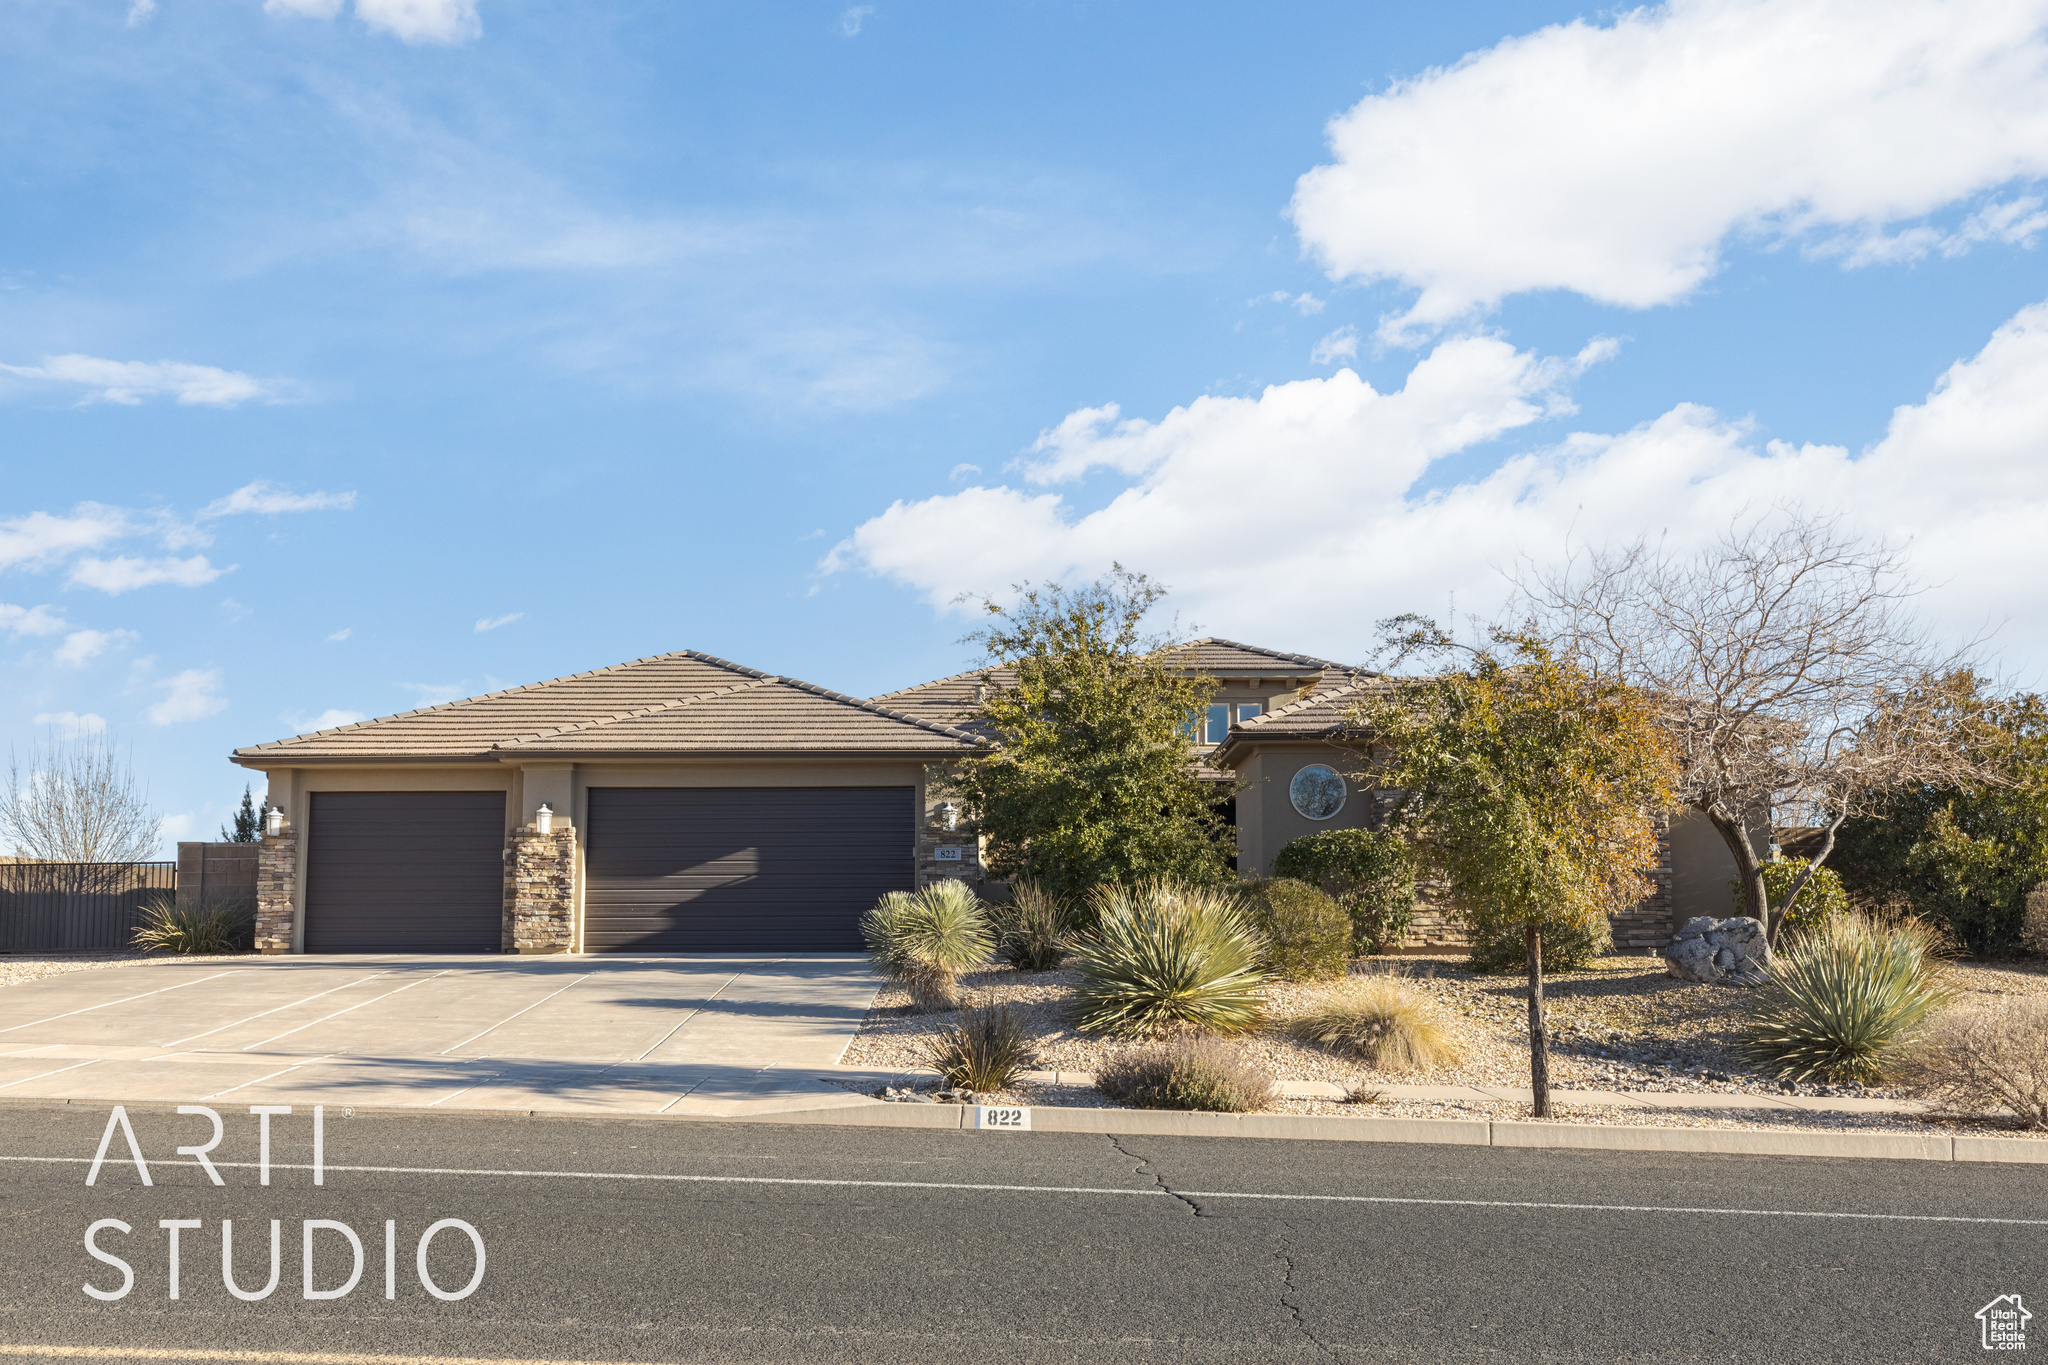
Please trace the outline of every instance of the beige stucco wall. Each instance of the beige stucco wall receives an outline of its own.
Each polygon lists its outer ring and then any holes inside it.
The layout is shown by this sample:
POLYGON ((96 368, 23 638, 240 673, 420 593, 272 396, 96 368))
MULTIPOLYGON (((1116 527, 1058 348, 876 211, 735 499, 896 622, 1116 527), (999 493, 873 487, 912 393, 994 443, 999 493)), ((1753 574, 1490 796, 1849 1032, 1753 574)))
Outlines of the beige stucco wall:
POLYGON ((1355 757, 1347 763, 1345 754, 1325 742, 1307 741, 1296 743, 1261 743, 1236 771, 1241 784, 1237 796, 1238 870, 1243 877, 1271 876, 1273 861, 1286 844, 1296 838, 1332 829, 1365 827, 1371 812, 1367 789, 1359 784, 1355 757), (1288 786, 1300 768, 1318 763, 1332 768, 1345 776, 1347 795, 1343 808, 1328 820, 1312 821, 1293 809, 1288 786))
MULTIPOLYGON (((593 787, 739 787, 876 786, 912 788, 914 812, 925 810, 925 767, 923 761, 816 758, 768 760, 601 760, 571 763, 556 761, 531 764, 481 763, 339 766, 265 769, 270 801, 284 811, 288 826, 304 835, 308 828, 312 793, 335 791, 498 791, 507 792, 507 829, 529 826, 540 803, 550 804, 558 822, 587 827, 588 791, 593 787)), ((295 870, 293 952, 304 952, 307 844, 302 836, 295 870)), ((582 951, 586 840, 576 839, 575 951, 582 951)))

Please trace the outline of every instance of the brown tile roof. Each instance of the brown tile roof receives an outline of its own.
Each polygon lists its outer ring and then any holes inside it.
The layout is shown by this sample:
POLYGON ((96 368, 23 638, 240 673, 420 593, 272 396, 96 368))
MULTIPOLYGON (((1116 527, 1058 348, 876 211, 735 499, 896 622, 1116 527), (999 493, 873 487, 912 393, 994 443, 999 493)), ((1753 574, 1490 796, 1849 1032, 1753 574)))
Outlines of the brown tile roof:
MULTIPOLYGON (((1319 677, 1332 670, 1346 674, 1356 671, 1326 660, 1275 651, 1212 637, 1187 643, 1170 655, 1182 668, 1214 677, 1319 677)), ((974 686, 986 677, 999 687, 1012 685, 1016 677, 1015 667, 1007 665, 979 668, 870 698, 872 702, 937 722, 955 725, 966 724, 974 703, 974 686)))
POLYGON ((1350 718, 1351 711, 1370 696, 1388 694, 1397 684, 1397 680, 1367 672, 1347 672, 1302 699, 1232 726, 1223 742, 1215 747, 1210 760, 1220 763, 1256 742, 1274 740, 1329 740, 1362 736, 1362 732, 1350 718))
POLYGON ((298 761, 492 760, 523 755, 627 755, 787 753, 844 754, 912 753, 937 759, 964 754, 976 744, 974 735, 944 724, 689 650, 234 751, 234 761, 257 766, 298 761))

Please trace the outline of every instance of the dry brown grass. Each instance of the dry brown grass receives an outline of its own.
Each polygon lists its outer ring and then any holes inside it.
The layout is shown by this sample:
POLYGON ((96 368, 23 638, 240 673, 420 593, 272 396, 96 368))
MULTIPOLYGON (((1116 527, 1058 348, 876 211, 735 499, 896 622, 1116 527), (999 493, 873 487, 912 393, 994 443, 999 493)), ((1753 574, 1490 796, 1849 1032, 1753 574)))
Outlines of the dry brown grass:
POLYGON ((2048 996, 2025 996, 1975 1010, 1949 1012, 1932 1023, 1924 1039, 1905 1055, 1898 1067, 1899 1078, 1913 1090, 1949 1110, 1972 1114, 2003 1108, 2032 1128, 2048 1130, 2048 996))
POLYGON ((1238 1053, 1236 1049, 1211 1038, 1194 1038, 1131 1049, 1095 1075, 1097 1088, 1112 1099, 1139 1107, 1216 1112, 1250 1112, 1266 1106, 1278 1096, 1272 1077, 1238 1053))
POLYGON ((1351 978, 1315 999, 1285 1023, 1287 1032, 1300 1041, 1367 1061, 1377 1069, 1393 1071, 1429 1070, 1457 1063, 1458 1050, 1421 994, 1396 975, 1375 974, 1351 978))

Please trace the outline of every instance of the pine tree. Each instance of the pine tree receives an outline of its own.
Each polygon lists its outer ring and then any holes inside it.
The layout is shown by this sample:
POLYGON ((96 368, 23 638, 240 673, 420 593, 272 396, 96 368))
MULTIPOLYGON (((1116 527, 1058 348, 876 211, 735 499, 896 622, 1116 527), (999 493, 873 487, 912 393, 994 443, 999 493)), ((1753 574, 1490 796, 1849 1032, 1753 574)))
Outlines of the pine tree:
POLYGON ((233 818, 232 830, 224 826, 221 832, 221 842, 250 843, 258 842, 260 837, 261 818, 253 802, 251 788, 246 784, 240 805, 233 818))

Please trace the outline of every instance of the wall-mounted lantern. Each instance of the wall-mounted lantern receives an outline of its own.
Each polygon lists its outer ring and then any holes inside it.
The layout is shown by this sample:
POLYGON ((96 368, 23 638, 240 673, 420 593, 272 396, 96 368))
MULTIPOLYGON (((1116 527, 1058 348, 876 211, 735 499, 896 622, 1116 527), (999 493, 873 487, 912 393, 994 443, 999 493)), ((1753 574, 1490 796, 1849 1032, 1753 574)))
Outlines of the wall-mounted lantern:
POLYGON ((264 819, 264 831, 266 835, 273 837, 281 835, 283 831, 284 815, 281 809, 273 805, 267 809, 264 819))
POLYGON ((944 801, 937 806, 937 814, 942 828, 948 831, 957 830, 959 818, 958 807, 952 801, 944 801))
POLYGON ((535 828, 537 833, 544 836, 551 834, 554 814, 549 804, 543 803, 535 813, 535 828))

